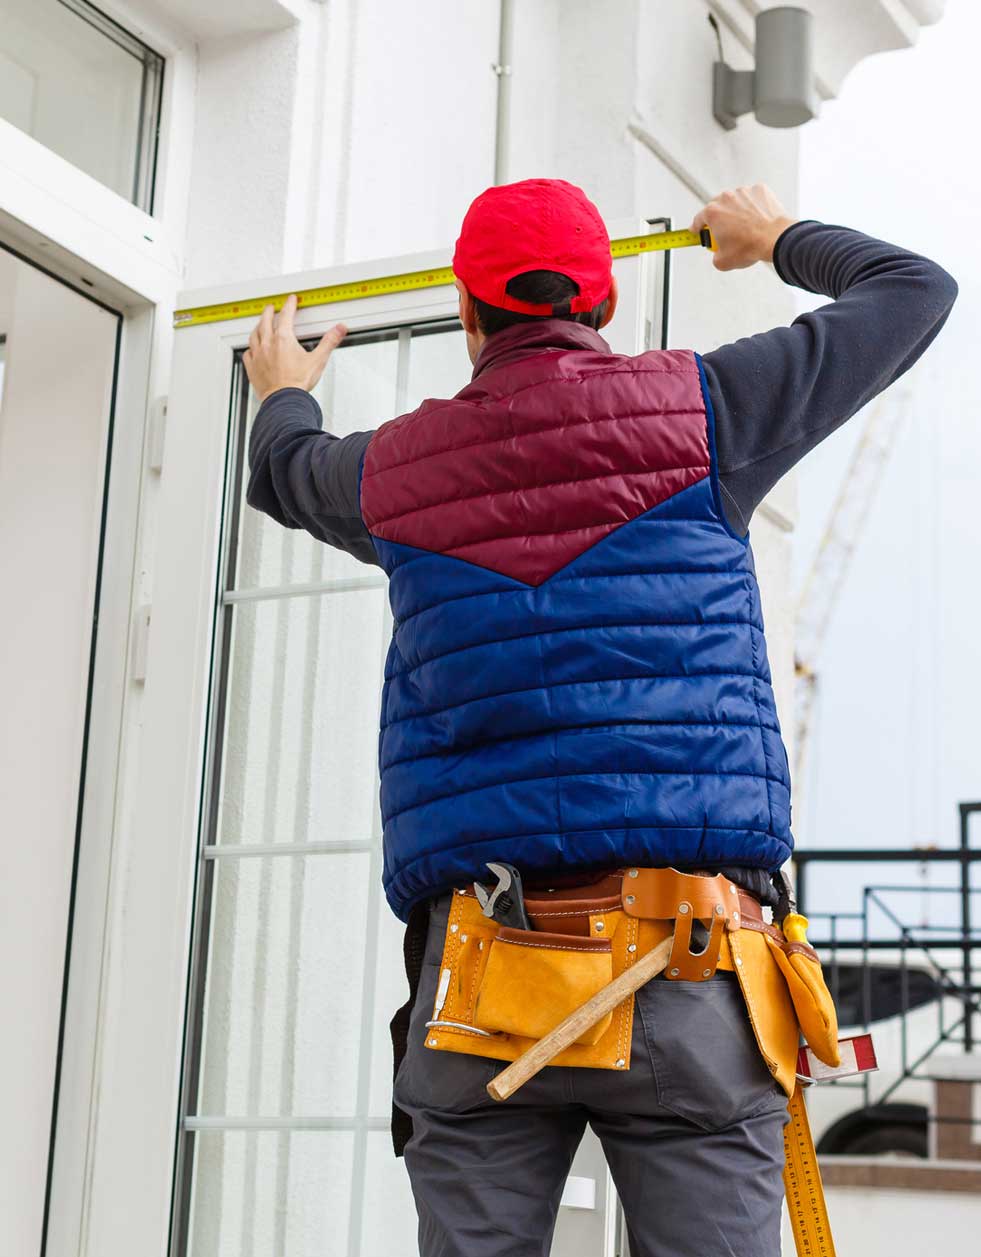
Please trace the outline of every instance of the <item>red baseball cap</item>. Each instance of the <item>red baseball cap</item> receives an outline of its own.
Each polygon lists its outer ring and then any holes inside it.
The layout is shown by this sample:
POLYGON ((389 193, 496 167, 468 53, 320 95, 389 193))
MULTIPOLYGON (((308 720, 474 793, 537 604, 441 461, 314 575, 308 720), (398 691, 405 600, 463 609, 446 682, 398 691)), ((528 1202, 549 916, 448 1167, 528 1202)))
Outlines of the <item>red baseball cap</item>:
POLYGON ((589 312, 609 296, 612 274, 612 261, 609 236, 598 210, 581 189, 561 179, 532 179, 491 187, 477 197, 467 211, 456 246, 451 268, 472 295, 491 305, 519 313, 547 316, 553 313, 553 305, 525 302, 506 293, 508 280, 527 271, 546 270, 562 273, 577 284, 580 292, 571 299, 571 313, 589 312))

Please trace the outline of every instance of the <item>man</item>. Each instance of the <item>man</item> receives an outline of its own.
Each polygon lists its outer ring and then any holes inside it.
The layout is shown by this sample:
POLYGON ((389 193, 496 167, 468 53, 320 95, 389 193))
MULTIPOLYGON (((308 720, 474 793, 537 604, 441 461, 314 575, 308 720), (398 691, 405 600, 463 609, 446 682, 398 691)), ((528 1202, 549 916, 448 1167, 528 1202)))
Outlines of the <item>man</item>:
POLYGON ((407 959, 428 927, 422 963, 408 965, 415 989, 404 1059, 397 1063, 396 1100, 414 1130, 404 1152, 420 1217, 423 1257, 539 1257, 547 1252, 563 1183, 587 1122, 600 1136, 626 1211, 633 1257, 778 1254, 785 1099, 762 1060, 733 974, 720 972, 705 982, 652 981, 638 992, 629 1070, 549 1067, 500 1107, 483 1092, 497 1064, 481 1056, 426 1050, 452 890, 486 877, 486 860, 509 861, 528 879, 580 882, 633 865, 725 874, 758 903, 778 906, 771 878, 791 853, 789 774, 769 674, 748 526, 761 499, 807 452, 913 364, 943 326, 957 291, 952 278, 926 259, 843 228, 792 220, 766 187, 737 188, 708 203, 691 226, 711 228, 719 271, 770 261, 783 281, 835 299, 791 324, 699 356, 681 351, 615 356, 599 333, 617 309, 608 237, 596 207, 563 180, 532 180, 487 190, 468 210, 453 262, 474 378, 452 400, 432 401, 376 430, 339 439, 324 432, 311 390, 346 331, 338 324, 308 354, 294 338, 292 298, 278 319, 265 310, 244 360, 261 405, 250 438, 249 504, 388 571, 395 626, 382 704, 381 765, 386 894, 409 927, 407 959))

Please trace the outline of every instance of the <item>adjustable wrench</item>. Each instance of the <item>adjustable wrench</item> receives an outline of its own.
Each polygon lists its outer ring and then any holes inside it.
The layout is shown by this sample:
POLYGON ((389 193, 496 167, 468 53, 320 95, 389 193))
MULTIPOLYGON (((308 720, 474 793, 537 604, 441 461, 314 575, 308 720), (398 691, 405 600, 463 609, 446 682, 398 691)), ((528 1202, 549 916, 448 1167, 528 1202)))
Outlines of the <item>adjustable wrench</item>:
POLYGON ((520 874, 513 865, 488 861, 487 868, 497 879, 497 885, 490 891, 481 883, 475 881, 472 887, 485 916, 511 928, 526 930, 532 929, 525 909, 520 874))

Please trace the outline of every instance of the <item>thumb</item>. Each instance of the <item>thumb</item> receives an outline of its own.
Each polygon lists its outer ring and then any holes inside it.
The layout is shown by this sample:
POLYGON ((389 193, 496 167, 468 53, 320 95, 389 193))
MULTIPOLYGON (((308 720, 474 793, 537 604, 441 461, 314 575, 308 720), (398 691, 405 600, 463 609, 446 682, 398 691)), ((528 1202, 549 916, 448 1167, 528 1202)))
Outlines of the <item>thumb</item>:
POLYGON ((347 327, 342 323, 338 323, 327 331, 311 352, 317 361, 319 367, 323 369, 333 351, 342 341, 347 333, 347 327))

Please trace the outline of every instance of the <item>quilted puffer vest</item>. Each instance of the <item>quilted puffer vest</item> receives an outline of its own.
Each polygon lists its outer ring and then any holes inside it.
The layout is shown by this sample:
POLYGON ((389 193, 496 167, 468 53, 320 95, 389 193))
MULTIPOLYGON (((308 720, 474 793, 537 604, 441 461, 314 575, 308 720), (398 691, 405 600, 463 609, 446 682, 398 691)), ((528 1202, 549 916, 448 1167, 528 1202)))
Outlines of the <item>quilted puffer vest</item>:
POLYGON ((415 902, 484 875, 487 860, 509 861, 526 873, 561 873, 631 864, 694 867, 744 865, 776 870, 791 851, 788 766, 770 682, 759 594, 750 546, 729 529, 720 505, 710 404, 698 357, 687 351, 652 351, 635 357, 615 355, 596 331, 559 319, 508 328, 485 341, 470 384, 451 400, 433 400, 377 429, 366 450, 360 488, 362 515, 389 581, 394 630, 386 665, 379 746, 386 896, 403 920, 415 902))

